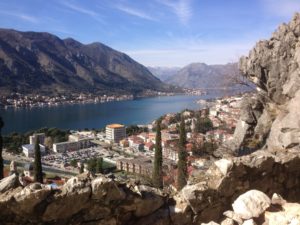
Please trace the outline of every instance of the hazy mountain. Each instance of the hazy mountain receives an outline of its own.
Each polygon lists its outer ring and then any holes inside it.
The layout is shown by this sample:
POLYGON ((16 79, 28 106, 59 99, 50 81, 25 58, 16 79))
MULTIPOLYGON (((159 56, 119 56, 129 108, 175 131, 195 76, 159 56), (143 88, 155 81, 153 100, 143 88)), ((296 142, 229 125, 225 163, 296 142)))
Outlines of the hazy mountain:
POLYGON ((188 88, 214 88, 223 87, 229 83, 229 79, 235 74, 238 74, 238 68, 237 63, 231 63, 223 65, 208 65, 204 63, 193 63, 186 66, 177 72, 176 75, 169 77, 165 82, 170 84, 188 88))
POLYGON ((164 90, 167 86, 157 78, 151 74, 149 70, 126 55, 100 43, 94 43, 85 45, 73 39, 69 38, 63 40, 49 33, 27 32, 21 32, 13 30, 4 29, 0 29, 0 93, 7 93, 15 91, 26 93, 49 93, 80 92, 103 93, 140 93, 147 89, 154 90, 164 90))
POLYGON ((171 77, 177 74, 177 72, 182 68, 178 67, 148 67, 148 68, 152 74, 159 78, 161 81, 165 81, 169 79, 171 77))

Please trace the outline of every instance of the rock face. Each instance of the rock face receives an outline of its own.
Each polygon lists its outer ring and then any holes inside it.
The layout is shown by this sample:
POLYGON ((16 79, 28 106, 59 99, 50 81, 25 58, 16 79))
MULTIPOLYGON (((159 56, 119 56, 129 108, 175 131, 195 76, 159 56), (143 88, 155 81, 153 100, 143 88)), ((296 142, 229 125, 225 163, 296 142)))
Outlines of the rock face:
POLYGON ((275 149, 282 149, 299 147, 300 139, 300 81, 300 14, 297 12, 290 23, 281 25, 273 34, 270 40, 259 41, 249 55, 240 59, 239 67, 242 73, 250 80, 257 85, 258 92, 256 96, 256 100, 245 102, 248 107, 252 109, 254 122, 248 114, 252 111, 247 110, 243 111, 236 133, 237 141, 231 148, 236 151, 245 144, 245 139, 250 139, 255 142, 259 142, 267 145, 264 147, 275 149), (258 109, 255 105, 259 105, 258 109))

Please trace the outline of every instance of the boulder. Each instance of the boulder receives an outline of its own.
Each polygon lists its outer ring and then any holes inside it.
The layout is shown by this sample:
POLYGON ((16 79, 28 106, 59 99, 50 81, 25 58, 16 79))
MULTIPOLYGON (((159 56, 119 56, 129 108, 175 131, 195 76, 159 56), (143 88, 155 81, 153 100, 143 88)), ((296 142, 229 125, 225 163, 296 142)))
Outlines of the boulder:
POLYGON ((18 176, 16 174, 12 174, 12 175, 2 179, 1 181, 0 179, 0 193, 3 193, 11 189, 15 188, 19 186, 21 186, 21 184, 20 184, 18 176))
POLYGON ((260 191, 256 190, 251 190, 241 195, 236 199, 232 205, 235 214, 239 215, 242 219, 248 220, 249 219, 258 217, 270 206, 271 202, 270 198, 267 195, 260 191))
POLYGON ((212 221, 208 223, 201 223, 201 225, 219 225, 219 224, 213 221, 212 221))
POLYGON ((89 179, 85 178, 77 177, 71 177, 62 188, 62 191, 55 194, 51 202, 47 206, 43 215, 43 221, 50 221, 62 219, 67 219, 87 207, 89 203, 88 201, 90 197, 91 193, 91 188, 89 179))
POLYGON ((134 215, 138 217, 142 217, 148 215, 152 213, 161 207, 164 203, 164 201, 162 197, 149 192, 142 197, 139 197, 135 198, 133 205, 136 206, 136 210, 134 211, 134 215))
POLYGON ((215 164, 221 172, 224 175, 222 176, 226 176, 229 170, 232 168, 233 164, 232 160, 226 159, 221 159, 219 160, 214 162, 215 164))
POLYGON ((274 193, 272 196, 271 201, 272 205, 284 205, 286 202, 287 201, 283 199, 282 196, 281 196, 278 194, 274 193))
POLYGON ((27 186, 21 191, 14 196, 16 203, 15 203, 13 208, 11 209, 17 214, 22 215, 23 213, 28 214, 32 213, 33 215, 35 211, 35 208, 37 205, 45 200, 51 192, 52 191, 39 183, 34 183, 27 186))
POLYGON ((126 195, 122 189, 118 187, 114 181, 110 179, 103 176, 99 177, 98 177, 91 182, 92 192, 92 199, 99 200, 101 200, 108 204, 112 201, 121 200, 125 199, 126 195))
POLYGON ((242 225, 257 225, 253 219, 249 219, 249 220, 244 221, 242 225))
POLYGON ((265 220, 268 221, 268 224, 273 225, 299 225, 300 223, 300 204, 296 203, 287 203, 282 206, 283 209, 280 211, 275 211, 271 212, 267 211, 265 214, 265 220))

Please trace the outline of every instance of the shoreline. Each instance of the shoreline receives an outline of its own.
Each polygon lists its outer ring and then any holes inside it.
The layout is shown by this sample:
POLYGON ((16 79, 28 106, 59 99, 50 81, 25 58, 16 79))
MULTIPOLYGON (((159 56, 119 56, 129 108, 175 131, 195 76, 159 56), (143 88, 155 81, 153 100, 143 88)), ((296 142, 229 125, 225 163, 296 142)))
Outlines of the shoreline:
POLYGON ((81 101, 65 101, 57 102, 50 104, 50 102, 47 103, 43 102, 37 102, 33 104, 26 104, 21 106, 9 105, 0 105, 0 109, 3 110, 16 109, 23 109, 42 108, 49 107, 49 108, 62 106, 75 105, 99 104, 102 104, 111 102, 132 101, 141 99, 158 97, 179 96, 185 96, 183 95, 190 96, 204 96, 207 94, 200 94, 180 93, 169 93, 165 94, 162 94, 145 96, 141 96, 124 98, 109 99, 105 101, 98 100, 92 99, 88 99, 81 101))

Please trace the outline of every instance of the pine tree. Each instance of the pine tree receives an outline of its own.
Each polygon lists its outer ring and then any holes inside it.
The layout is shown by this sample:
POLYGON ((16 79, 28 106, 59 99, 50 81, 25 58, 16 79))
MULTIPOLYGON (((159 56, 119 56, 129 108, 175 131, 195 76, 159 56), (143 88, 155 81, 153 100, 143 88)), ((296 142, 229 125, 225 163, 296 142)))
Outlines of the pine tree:
POLYGON ((177 186, 178 190, 180 190, 186 185, 187 181, 187 154, 185 149, 186 139, 186 135, 184 118, 182 116, 180 124, 180 131, 179 148, 178 153, 177 172, 177 186))
POLYGON ((154 165, 152 177, 154 186, 158 188, 162 188, 163 186, 163 180, 162 161, 162 153, 161 134, 161 121, 159 120, 157 120, 156 137, 155 152, 154 161, 154 165))
POLYGON ((4 178, 4 174, 3 170, 4 168, 2 155, 3 141, 2 135, 1 131, 4 126, 4 123, 1 116, 0 118, 0 180, 4 178))
POLYGON ((101 156, 97 161, 96 169, 96 173, 103 173, 103 159, 101 156))
POLYGON ((43 177, 42 166, 41 159, 40 144, 38 136, 36 139, 35 146, 35 158, 34 162, 35 176, 35 181, 41 183, 43 183, 43 177))

